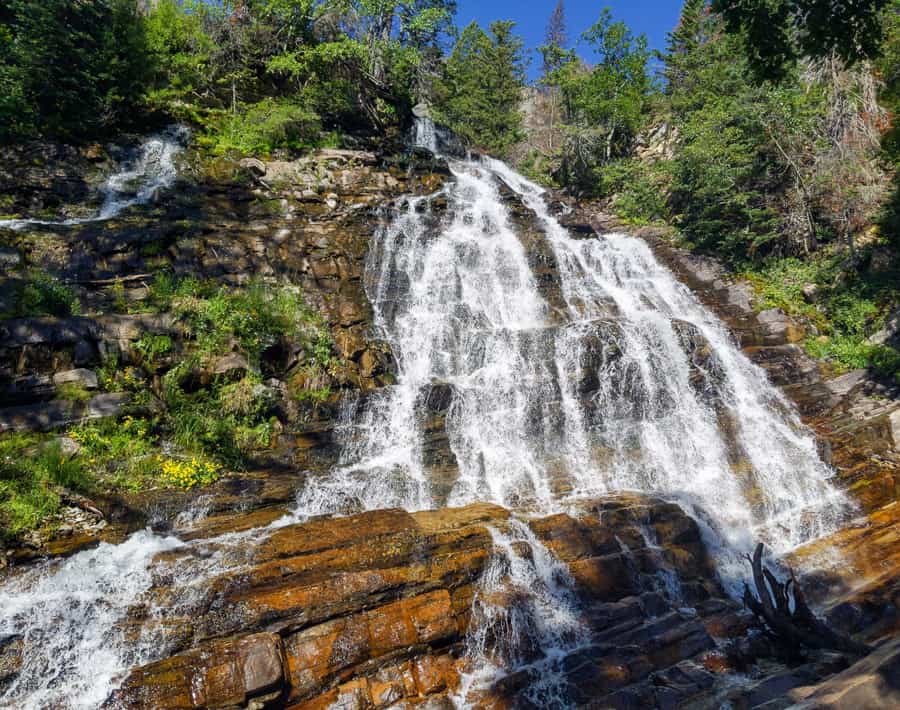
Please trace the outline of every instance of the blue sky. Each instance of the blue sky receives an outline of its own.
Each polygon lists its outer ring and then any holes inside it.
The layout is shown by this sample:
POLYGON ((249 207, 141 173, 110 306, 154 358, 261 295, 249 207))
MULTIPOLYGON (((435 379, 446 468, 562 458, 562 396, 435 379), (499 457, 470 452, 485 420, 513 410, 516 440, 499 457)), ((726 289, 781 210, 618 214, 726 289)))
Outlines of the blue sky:
MULTIPOLYGON (((575 42, 580 34, 597 20, 603 7, 610 7, 614 19, 624 21, 636 35, 642 33, 647 36, 651 48, 664 49, 667 34, 677 22, 683 0, 564 0, 568 32, 571 44, 575 42)), ((523 37, 528 48, 533 49, 543 43, 548 18, 558 0, 458 0, 456 22, 461 28, 475 20, 486 27, 491 21, 498 19, 510 19, 516 21, 518 33, 523 37)), ((533 78, 538 73, 540 62, 537 53, 533 53, 530 73, 533 78)), ((587 61, 592 61, 589 49, 581 47, 581 53, 587 61)))

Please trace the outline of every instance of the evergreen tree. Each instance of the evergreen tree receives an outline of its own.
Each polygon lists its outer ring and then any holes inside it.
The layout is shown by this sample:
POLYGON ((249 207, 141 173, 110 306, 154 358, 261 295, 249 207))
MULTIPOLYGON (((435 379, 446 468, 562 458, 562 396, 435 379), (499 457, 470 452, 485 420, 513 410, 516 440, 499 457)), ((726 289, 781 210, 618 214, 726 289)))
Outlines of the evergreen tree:
POLYGON ((758 78, 780 80, 788 75, 790 67, 801 57, 826 57, 834 53, 847 64, 874 57, 880 52, 883 36, 882 11, 890 0, 858 0, 839 2, 832 0, 714 0, 712 7, 724 17, 728 31, 742 37, 744 50, 751 67, 758 78))
POLYGON ((16 135, 39 134, 76 138, 97 135, 129 115, 142 96, 148 61, 143 27, 136 3, 131 0, 89 0, 82 2, 67 0, 5 0, 0 11, 0 84, 3 88, 3 97, 0 101, 0 136, 10 138, 16 135))
POLYGON ((502 155, 522 139, 523 118, 520 109, 525 81, 524 43, 513 31, 514 23, 510 21, 497 21, 490 25, 490 37, 475 21, 466 27, 460 35, 447 64, 444 83, 444 97, 438 107, 440 118, 452 129, 476 144, 502 155))
POLYGON ((674 30, 668 34, 667 49, 665 57, 666 67, 665 75, 670 91, 677 85, 683 82, 688 71, 686 64, 703 40, 702 29, 707 12, 708 0, 685 0, 678 23, 674 30))
POLYGON ((543 58, 542 75, 545 80, 555 71, 559 68, 565 59, 565 50, 567 43, 564 4, 563 0, 559 0, 552 13, 548 22, 544 44, 540 49, 543 58))

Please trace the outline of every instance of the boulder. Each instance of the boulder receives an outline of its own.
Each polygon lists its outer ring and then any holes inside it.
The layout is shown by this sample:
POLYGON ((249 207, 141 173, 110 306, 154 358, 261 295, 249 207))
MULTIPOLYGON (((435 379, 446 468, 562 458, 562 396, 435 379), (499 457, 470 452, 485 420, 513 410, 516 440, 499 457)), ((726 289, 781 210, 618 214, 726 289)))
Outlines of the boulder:
POLYGON ((73 384, 78 385, 86 389, 97 389, 99 385, 97 374, 91 370, 83 368, 74 369, 56 373, 52 378, 54 385, 59 386, 67 384, 73 384))
POLYGON ((868 339, 868 342, 873 345, 883 345, 895 340, 900 334, 900 308, 890 314, 886 319, 884 327, 868 339))
POLYGON ((116 417, 123 413, 130 402, 131 398, 128 393, 107 393, 94 396, 87 404, 87 410, 85 414, 88 418, 95 418, 116 417))
POLYGON ((236 381, 241 379, 251 371, 251 366, 248 360, 244 356, 239 353, 233 352, 217 359, 212 366, 212 374, 217 377, 230 381, 236 381))
POLYGON ((900 706, 900 639, 895 639, 885 644, 863 659, 819 685, 792 690, 789 694, 798 710, 893 710, 900 706))
POLYGON ((254 698, 280 688, 284 681, 284 654, 282 640, 277 634, 260 633, 236 639, 225 639, 200 646, 188 652, 142 668, 132 676, 128 684, 105 705, 109 708, 202 708, 246 705, 254 698))

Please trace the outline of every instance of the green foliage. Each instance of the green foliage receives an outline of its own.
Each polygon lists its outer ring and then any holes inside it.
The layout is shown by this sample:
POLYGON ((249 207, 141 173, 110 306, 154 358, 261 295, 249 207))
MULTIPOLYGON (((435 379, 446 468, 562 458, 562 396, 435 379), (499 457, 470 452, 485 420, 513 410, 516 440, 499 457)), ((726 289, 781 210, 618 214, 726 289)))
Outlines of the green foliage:
POLYGON ((62 317, 80 314, 80 301, 70 288, 56 279, 36 271, 20 288, 16 302, 15 315, 22 317, 31 317, 48 315, 62 317))
POLYGON ((292 100, 281 100, 267 98, 255 104, 245 107, 238 113, 226 113, 217 122, 207 141, 215 154, 223 154, 233 151, 243 154, 268 156, 276 149, 302 150, 318 144, 321 131, 319 116, 307 107, 292 100))
POLYGON ((439 41, 448 28, 456 4, 450 0, 256 0, 249 2, 226 0, 220 3, 161 1, 147 19, 147 36, 157 70, 151 100, 156 107, 201 125, 204 144, 217 153, 232 152, 268 154, 277 149, 300 150, 322 143, 321 131, 331 132, 332 128, 381 130, 395 125, 407 114, 410 106, 429 92, 440 56, 439 41))
POLYGON ((184 450, 200 452, 207 456, 221 460, 235 468, 242 467, 251 453, 268 445, 274 430, 274 422, 267 416, 270 405, 257 377, 251 375, 244 381, 230 385, 217 382, 206 388, 188 392, 183 387, 184 379, 198 363, 188 359, 163 377, 164 399, 167 409, 164 427, 174 443, 184 450))
POLYGON ((82 491, 90 488, 91 480, 81 460, 63 455, 60 444, 35 434, 7 434, 0 437, 0 539, 15 537, 36 527, 58 510, 60 502, 58 494, 53 490, 54 486, 60 486, 71 490, 82 491))
MULTIPOLYGON (((831 144, 819 146, 828 105, 828 92, 818 84, 803 84, 796 71, 777 86, 758 86, 752 80, 737 37, 721 34, 721 18, 709 15, 693 33, 708 40, 683 46, 676 59, 677 81, 668 87, 668 101, 679 131, 679 146, 671 165, 670 209, 685 237, 696 246, 713 251, 732 261, 791 250, 801 235, 790 208, 803 213, 806 232, 811 224, 824 229, 829 221, 825 209, 818 220, 816 199, 809 176, 816 149, 827 150, 831 144), (796 209, 786 203, 788 193, 801 194, 796 209)), ((818 179, 828 180, 825 171, 818 170, 818 179)))
POLYGON ((772 258, 762 263, 747 267, 740 275, 754 285, 758 298, 757 306, 762 309, 777 308, 812 325, 820 334, 807 340, 804 346, 813 356, 830 360, 838 370, 871 367, 882 376, 891 377, 900 375, 900 352, 888 345, 872 345, 867 339, 883 326, 885 316, 900 300, 900 274, 895 271, 877 277, 864 271, 844 272, 845 263, 841 254, 821 253, 810 259, 788 258, 772 258), (816 286, 816 296, 811 303, 804 297, 803 290, 810 285, 816 286))
POLYGON ((171 336, 164 334, 156 334, 147 332, 141 338, 134 343, 133 347, 141 356, 142 363, 151 370, 155 368, 160 358, 173 350, 175 344, 171 336))
POLYGON ((104 134, 129 116, 143 98, 148 57, 144 28, 133 0, 91 0, 83 3, 66 0, 6 0, 0 14, 0 140, 41 135, 78 139, 104 134))
POLYGON ((127 416, 120 420, 104 419, 86 422, 70 430, 68 435, 82 447, 77 458, 107 485, 120 489, 136 491, 159 482, 159 461, 155 424, 149 420, 127 416))
POLYGON ((661 164, 646 166, 636 159, 621 159, 605 166, 598 171, 598 188, 601 194, 612 196, 612 206, 618 216, 631 224, 645 224, 666 219, 668 212, 665 189, 668 179, 667 166, 661 164))
POLYGON ((542 80, 545 85, 559 89, 564 107, 566 139, 556 176, 560 183, 587 192, 598 192, 598 170, 612 162, 630 156, 635 139, 645 120, 644 114, 653 86, 648 70, 650 55, 645 36, 634 37, 624 23, 614 21, 609 10, 604 8, 597 22, 582 34, 582 40, 593 48, 599 61, 590 69, 580 61, 574 51, 561 52, 551 47, 545 52, 545 62, 554 67, 542 80))
POLYGON ((830 0, 713 0, 713 6, 725 19, 728 31, 743 38, 743 46, 751 68, 759 79, 784 79, 796 61, 803 57, 827 57, 833 54, 850 64, 879 55, 882 38, 882 22, 881 11, 889 4, 889 0, 856 0, 852 2, 834 2, 830 0))
POLYGON ((464 29, 460 35, 448 60, 442 85, 442 99, 437 104, 439 119, 457 133, 475 144, 500 155, 504 154, 523 137, 522 129, 523 119, 520 108, 525 81, 525 60, 522 40, 513 34, 514 23, 506 20, 491 23, 489 36, 474 22, 464 29))
POLYGON ((91 399, 92 395, 84 386, 79 383, 72 382, 60 385, 56 390, 56 397, 59 399, 79 403, 85 403, 91 399))
POLYGON ((222 354, 236 344, 254 365, 258 363, 261 352, 284 336, 299 338, 312 345, 320 337, 318 316, 308 308, 299 292, 286 287, 268 286, 256 281, 244 289, 232 291, 224 287, 206 297, 191 296, 173 300, 172 309, 185 323, 194 339, 201 356, 222 354))

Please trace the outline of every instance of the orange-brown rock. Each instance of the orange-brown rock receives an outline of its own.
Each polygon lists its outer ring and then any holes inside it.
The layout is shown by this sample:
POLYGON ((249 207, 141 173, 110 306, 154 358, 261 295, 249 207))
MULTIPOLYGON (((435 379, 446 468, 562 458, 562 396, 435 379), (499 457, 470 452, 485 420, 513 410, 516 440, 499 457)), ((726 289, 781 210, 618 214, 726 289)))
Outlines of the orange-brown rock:
MULTIPOLYGON (((193 634, 188 649, 132 671, 109 705, 118 708, 270 707, 312 708, 444 707, 448 707, 467 665, 465 641, 480 577, 492 555, 492 528, 507 529, 511 513, 494 505, 480 504, 419 513, 390 510, 291 525, 254 539, 243 566, 215 577, 181 629, 193 634)), ((537 538, 570 568, 593 646, 578 649, 566 662, 567 692, 577 706, 622 693, 657 698, 652 676, 699 656, 715 645, 702 620, 740 611, 721 594, 696 525, 677 506, 644 496, 619 494, 584 505, 572 513, 528 521, 537 538), (685 595, 670 599, 661 592, 660 573, 675 574, 685 595), (645 535, 656 536, 658 543, 648 549, 645 535), (696 603, 696 612, 678 609, 696 603)), ((527 671, 508 676, 493 689, 480 690, 483 707, 514 707, 516 695, 533 680, 527 671)), ((703 682, 689 687, 698 693, 713 676, 698 666, 703 682)), ((192 551, 181 549, 163 555, 174 563, 192 551)), ((520 603, 521 592, 514 592, 493 602, 520 603)), ((164 587, 152 592, 165 599, 164 587)))

